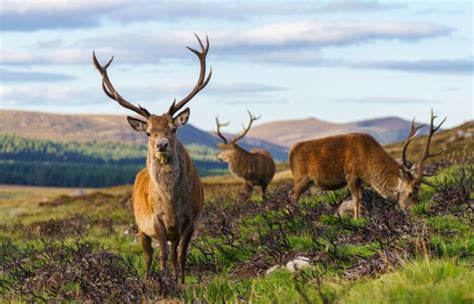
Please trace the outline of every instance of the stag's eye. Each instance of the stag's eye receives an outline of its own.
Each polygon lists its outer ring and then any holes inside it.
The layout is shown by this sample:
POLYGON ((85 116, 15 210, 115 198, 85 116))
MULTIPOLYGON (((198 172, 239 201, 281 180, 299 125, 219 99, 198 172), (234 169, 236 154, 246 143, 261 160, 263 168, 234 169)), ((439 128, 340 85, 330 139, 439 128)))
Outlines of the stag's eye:
POLYGON ((149 132, 145 132, 148 137, 150 137, 150 133, 149 132))

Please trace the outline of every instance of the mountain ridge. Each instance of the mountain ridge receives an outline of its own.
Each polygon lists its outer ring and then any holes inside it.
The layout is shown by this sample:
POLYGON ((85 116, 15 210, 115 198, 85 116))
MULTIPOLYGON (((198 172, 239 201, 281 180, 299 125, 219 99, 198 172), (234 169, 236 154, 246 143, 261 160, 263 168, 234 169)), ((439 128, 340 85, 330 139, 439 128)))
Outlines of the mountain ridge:
MULTIPOLYGON (((403 140, 407 135, 411 125, 411 121, 392 116, 378 118, 344 123, 333 123, 314 118, 310 118, 298 120, 289 120, 267 123, 255 126, 249 131, 248 135, 257 139, 268 138, 272 138, 273 143, 284 146, 288 148, 294 144, 299 142, 340 134, 351 133, 356 132, 367 133, 373 136, 382 144, 387 144, 403 140)), ((421 133, 425 134, 426 130, 422 130, 421 133)))
MULTIPOLYGON (((108 142, 112 142, 146 144, 146 136, 137 132, 133 131, 127 123, 125 117, 121 115, 99 114, 58 114, 52 113, 17 110, 0 110, 0 132, 9 133, 31 138, 50 140, 71 141, 84 142, 94 140, 108 142)), ((191 124, 187 124, 178 130, 178 136, 185 145, 189 145, 193 144, 207 146, 216 149, 216 144, 220 142, 220 139, 212 133, 200 129, 195 127, 191 124)), ((270 151, 276 160, 286 160, 287 156, 287 148, 271 143, 266 140, 251 138, 245 138, 240 141, 244 147, 248 149, 255 147, 265 148, 270 151)))

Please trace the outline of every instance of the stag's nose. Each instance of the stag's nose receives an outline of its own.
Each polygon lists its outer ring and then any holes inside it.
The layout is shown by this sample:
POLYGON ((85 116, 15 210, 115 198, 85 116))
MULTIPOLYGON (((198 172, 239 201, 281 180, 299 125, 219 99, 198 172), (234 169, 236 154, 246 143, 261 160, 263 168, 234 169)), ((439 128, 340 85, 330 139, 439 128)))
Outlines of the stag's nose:
POLYGON ((160 152, 165 152, 168 148, 169 144, 168 140, 164 139, 162 140, 157 141, 156 146, 157 150, 160 152))

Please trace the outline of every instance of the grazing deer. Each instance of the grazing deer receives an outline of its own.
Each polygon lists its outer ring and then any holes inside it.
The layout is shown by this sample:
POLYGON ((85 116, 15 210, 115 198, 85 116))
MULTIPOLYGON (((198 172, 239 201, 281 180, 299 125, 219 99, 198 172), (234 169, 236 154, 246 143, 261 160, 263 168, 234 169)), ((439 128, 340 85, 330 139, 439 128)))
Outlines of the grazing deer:
POLYGON ((249 151, 247 151, 238 145, 237 142, 245 136, 250 129, 254 121, 260 118, 254 116, 248 111, 250 118, 249 124, 246 128, 243 126, 244 129, 242 134, 232 139, 228 142, 227 138, 221 133, 220 128, 228 125, 228 123, 220 124, 218 119, 216 116, 216 121, 217 129, 216 133, 224 142, 216 144, 222 150, 216 155, 219 160, 228 162, 229 166, 229 170, 237 179, 244 179, 245 182, 244 187, 245 192, 250 195, 252 192, 254 186, 260 186, 262 191, 262 197, 265 198, 267 185, 271 182, 275 172, 275 164, 269 151, 259 148, 255 148, 249 151))
POLYGON ((168 240, 171 245, 171 255, 172 269, 175 279, 178 279, 177 267, 178 263, 182 284, 185 279, 185 264, 187 249, 198 219, 204 200, 203 188, 199 178, 197 169, 183 145, 176 136, 177 129, 187 123, 191 111, 188 107, 178 113, 190 100, 208 84, 212 74, 212 68, 206 78, 206 58, 209 48, 209 42, 207 36, 205 48, 199 37, 195 35, 201 48, 201 52, 188 47, 199 58, 200 66, 200 74, 196 85, 187 96, 177 103, 175 99, 167 112, 161 115, 154 115, 141 106, 135 106, 120 96, 112 84, 107 74, 107 69, 114 57, 106 65, 101 66, 93 52, 93 63, 102 76, 102 87, 106 95, 117 102, 122 106, 133 111, 142 116, 145 120, 138 119, 128 116, 127 119, 131 127, 137 132, 145 132, 148 137, 148 151, 146 168, 142 169, 136 176, 132 196, 132 204, 142 246, 144 250, 146 273, 149 273, 152 262, 152 238, 157 239, 160 247, 160 267, 162 271, 167 271, 166 263, 168 255, 168 240))
POLYGON ((296 204, 301 194, 313 184, 323 190, 335 190, 348 185, 351 193, 354 210, 354 218, 360 218, 360 204, 362 183, 368 184, 384 198, 396 200, 401 208, 405 209, 412 203, 421 183, 432 185, 423 178, 428 175, 424 173, 424 164, 427 159, 442 153, 430 154, 429 150, 433 134, 441 127, 446 118, 435 128, 433 124, 436 117, 432 110, 430 128, 424 153, 417 163, 412 165, 407 161, 406 152, 411 141, 417 136, 417 132, 423 125, 415 127, 415 121, 413 120, 410 132, 404 145, 402 155, 403 163, 399 164, 395 159, 391 157, 373 137, 367 134, 355 133, 334 136, 298 143, 290 149, 289 158, 290 166, 294 179, 294 187, 292 195, 296 204))

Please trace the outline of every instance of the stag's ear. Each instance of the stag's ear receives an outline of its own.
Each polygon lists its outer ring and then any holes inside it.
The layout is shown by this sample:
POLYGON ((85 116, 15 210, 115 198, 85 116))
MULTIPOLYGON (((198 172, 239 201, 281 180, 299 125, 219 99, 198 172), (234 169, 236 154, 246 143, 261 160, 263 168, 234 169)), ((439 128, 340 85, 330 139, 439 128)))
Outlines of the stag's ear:
POLYGON ((182 126, 186 124, 188 121, 190 113, 190 109, 188 108, 185 109, 185 110, 180 113, 173 119, 173 123, 177 128, 182 126))
POLYGON ((147 127, 147 122, 145 122, 139 119, 137 119, 133 117, 128 116, 127 119, 131 127, 137 132, 146 131, 147 127))

